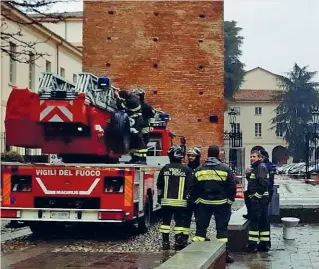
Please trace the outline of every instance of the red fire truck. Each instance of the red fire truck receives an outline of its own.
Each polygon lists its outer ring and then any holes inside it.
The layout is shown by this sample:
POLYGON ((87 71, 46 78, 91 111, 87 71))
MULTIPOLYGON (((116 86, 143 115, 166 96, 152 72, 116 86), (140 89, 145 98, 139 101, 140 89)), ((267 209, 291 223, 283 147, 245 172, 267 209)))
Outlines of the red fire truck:
MULTIPOLYGON (((8 99, 5 123, 7 139, 7 145, 31 148, 41 148, 43 154, 59 154, 63 162, 51 163, 16 163, 2 162, 2 188, 1 218, 20 221, 30 226, 31 230, 36 233, 46 232, 48 226, 58 223, 83 223, 132 222, 140 232, 145 232, 149 227, 152 212, 158 210, 156 182, 160 168, 169 161, 166 155, 174 137, 167 128, 169 117, 166 113, 157 112, 148 148, 147 165, 127 164, 124 159, 130 148, 130 121, 126 113, 116 109, 113 86, 100 87, 97 76, 87 73, 79 73, 75 85, 51 73, 43 73, 38 90, 35 94, 27 89, 13 89, 8 99)), ((181 138, 183 145, 186 139, 181 138)))

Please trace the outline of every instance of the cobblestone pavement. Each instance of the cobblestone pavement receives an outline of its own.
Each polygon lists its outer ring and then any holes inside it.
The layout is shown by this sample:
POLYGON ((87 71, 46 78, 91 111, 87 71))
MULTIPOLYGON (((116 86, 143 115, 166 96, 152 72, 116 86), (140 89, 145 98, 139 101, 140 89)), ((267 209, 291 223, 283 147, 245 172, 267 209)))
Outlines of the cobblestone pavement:
POLYGON ((283 230, 281 226, 272 227, 272 248, 270 252, 266 253, 261 253, 251 254, 241 253, 233 255, 236 262, 229 266, 228 269, 302 269, 319 269, 319 226, 304 225, 296 227, 296 240, 284 240, 282 236, 283 234, 283 230))

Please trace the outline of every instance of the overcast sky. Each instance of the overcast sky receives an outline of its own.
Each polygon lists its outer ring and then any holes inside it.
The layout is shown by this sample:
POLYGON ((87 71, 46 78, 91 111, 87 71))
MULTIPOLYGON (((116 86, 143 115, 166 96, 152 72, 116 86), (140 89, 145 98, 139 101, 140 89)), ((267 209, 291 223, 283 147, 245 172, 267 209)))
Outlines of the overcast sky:
MULTIPOLYGON (((241 34, 244 38, 244 42, 242 47, 243 55, 241 59, 246 65, 246 70, 259 66, 275 73, 282 74, 290 70, 295 62, 301 66, 309 65, 310 70, 319 71, 319 0, 225 0, 225 20, 233 20, 237 21, 239 26, 243 28, 241 34)), ((82 10, 83 6, 81 3, 74 4, 59 4, 55 9, 59 11, 77 11, 82 10)), ((315 79, 319 80, 319 73, 315 79)))

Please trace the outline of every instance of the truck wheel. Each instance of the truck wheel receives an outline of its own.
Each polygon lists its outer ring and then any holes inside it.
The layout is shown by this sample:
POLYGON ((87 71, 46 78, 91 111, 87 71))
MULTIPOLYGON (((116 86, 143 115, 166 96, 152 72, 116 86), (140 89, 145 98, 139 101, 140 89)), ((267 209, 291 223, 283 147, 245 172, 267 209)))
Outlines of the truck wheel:
POLYGON ((147 196, 144 207, 144 216, 139 218, 137 221, 137 232, 140 234, 142 234, 147 233, 151 225, 151 215, 152 211, 150 198, 148 197, 147 196))
POLYGON ((34 237, 39 238, 41 238, 46 237, 50 235, 52 231, 56 230, 51 228, 56 225, 52 224, 44 223, 34 223, 29 225, 30 229, 32 232, 34 237))
POLYGON ((117 112, 113 114, 112 115, 111 120, 107 130, 105 130, 106 135, 105 138, 105 143, 107 146, 109 148, 114 152, 118 154, 123 154, 128 152, 130 145, 130 123, 129 118, 127 114, 122 112, 117 112))

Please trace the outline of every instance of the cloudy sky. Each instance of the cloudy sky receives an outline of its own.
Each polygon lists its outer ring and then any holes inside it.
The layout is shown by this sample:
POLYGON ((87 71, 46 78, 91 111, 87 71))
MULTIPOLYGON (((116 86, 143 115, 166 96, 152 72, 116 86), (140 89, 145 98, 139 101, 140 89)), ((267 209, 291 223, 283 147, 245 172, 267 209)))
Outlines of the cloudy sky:
MULTIPOLYGON (((241 59, 246 64, 246 70, 259 66, 275 73, 282 74, 290 70, 295 62, 301 66, 309 65, 310 70, 319 71, 319 0, 225 0, 225 20, 233 20, 237 21, 239 26, 243 28, 241 33, 244 38, 244 43, 242 47, 243 55, 241 59)), ((67 4, 59 5, 54 9, 69 11, 74 11, 81 10, 84 6, 80 3, 76 4, 67 4)), ((319 73, 315 79, 319 80, 319 73)))

